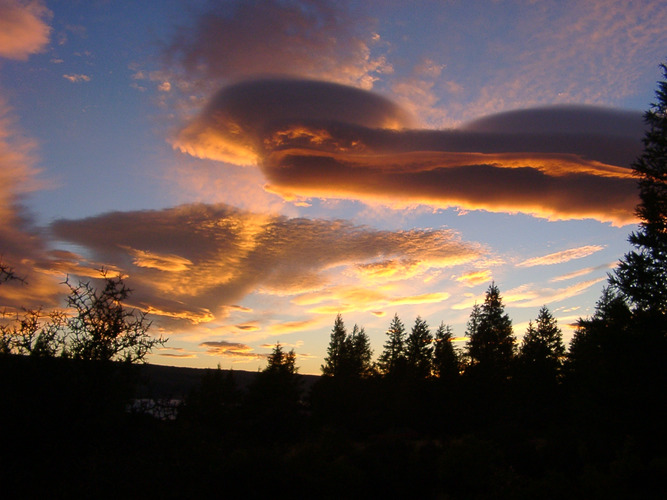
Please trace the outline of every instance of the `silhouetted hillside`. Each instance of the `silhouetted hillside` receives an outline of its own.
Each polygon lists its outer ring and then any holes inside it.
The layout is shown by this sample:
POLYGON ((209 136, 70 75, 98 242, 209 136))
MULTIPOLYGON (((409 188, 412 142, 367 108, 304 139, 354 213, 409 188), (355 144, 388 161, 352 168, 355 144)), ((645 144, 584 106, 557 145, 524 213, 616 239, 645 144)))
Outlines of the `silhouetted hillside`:
MULTIPOLYGON (((137 389, 137 398, 182 399, 187 396, 191 389, 199 384, 204 373, 213 369, 177 367, 149 364, 138 366, 140 373, 140 383, 137 389)), ((258 372, 239 370, 233 370, 234 378, 238 388, 244 390, 256 377, 258 372)), ((308 393, 313 385, 320 377, 315 375, 302 375, 304 395, 308 393)))

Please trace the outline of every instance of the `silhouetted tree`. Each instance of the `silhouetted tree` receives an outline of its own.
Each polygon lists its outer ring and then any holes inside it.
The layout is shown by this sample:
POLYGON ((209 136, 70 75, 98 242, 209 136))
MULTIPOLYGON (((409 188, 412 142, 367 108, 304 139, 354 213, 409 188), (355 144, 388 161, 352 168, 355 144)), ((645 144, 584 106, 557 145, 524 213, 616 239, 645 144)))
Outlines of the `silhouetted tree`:
POLYGON ((216 370, 205 370, 198 386, 191 390, 186 399, 184 405, 179 409, 178 418, 199 425, 228 430, 227 426, 232 425, 237 414, 241 395, 236 383, 233 370, 222 371, 219 364, 216 370))
POLYGON ((472 368, 488 374, 495 374, 501 376, 506 375, 512 362, 515 350, 512 323, 504 308, 498 287, 492 283, 486 293, 485 301, 480 308, 474 307, 469 320, 467 333, 469 337, 467 348, 467 353, 472 368))
POLYGON ((629 242, 637 249, 626 254, 611 277, 611 284, 616 287, 629 302, 636 311, 656 316, 664 323, 664 318, 667 313, 667 64, 661 64, 664 79, 659 82, 655 101, 643 116, 648 127, 643 140, 644 148, 643 152, 633 164, 633 171, 639 178, 640 202, 635 213, 641 220, 638 231, 632 233, 629 237, 629 242))
POLYGON ((450 381, 454 379, 459 375, 460 365, 460 361, 459 356, 452 342, 453 337, 453 333, 450 325, 445 325, 443 321, 436 331, 433 355, 433 371, 435 376, 444 381, 450 381))
POLYGON ((9 266, 0 261, 0 284, 10 281, 19 281, 24 282, 23 278, 17 276, 13 269, 9 266))
POLYGON ((65 312, 59 311, 53 311, 49 313, 43 313, 41 309, 34 310, 30 309, 24 309, 21 314, 17 313, 13 321, 7 324, 0 324, 0 354, 11 354, 28 355, 40 357, 53 357, 63 352, 66 348, 66 333, 63 329, 66 322, 65 312))
POLYGON ((406 333, 404 325, 396 313, 386 333, 388 338, 384 344, 383 351, 380 356, 377 363, 379 372, 387 376, 403 375, 406 364, 406 354, 405 349, 406 333))
POLYGON ((555 373, 563 360, 565 355, 565 348, 562 339, 562 330, 557 326, 557 321, 545 305, 540 309, 535 325, 530 321, 528 329, 523 339, 520 351, 520 358, 523 363, 542 367, 545 369, 551 370, 555 373))
POLYGON ((335 320, 333 328, 330 337, 330 342, 327 351, 327 355, 321 368, 323 376, 335 376, 341 373, 343 361, 345 355, 347 334, 342 317, 339 313, 335 320))
POLYGON ((409 375, 416 379, 424 379, 430 376, 432 371, 433 341, 433 337, 427 323, 419 316, 418 316, 406 340, 405 347, 405 352, 407 371, 409 375))
POLYGON ((76 285, 71 284, 68 279, 65 283, 70 289, 66 304, 73 309, 73 315, 67 318, 66 323, 68 337, 67 348, 67 355, 76 359, 107 361, 145 362, 145 358, 155 346, 163 345, 167 340, 160 338, 153 338, 148 333, 151 323, 147 319, 145 313, 126 308, 123 303, 127 299, 131 292, 120 276, 110 278, 103 270, 102 274, 104 287, 99 291, 89 282, 80 282, 76 285))
POLYGON ((346 375, 355 378, 362 378, 370 376, 373 372, 372 357, 372 350, 370 346, 370 340, 363 327, 358 327, 355 323, 352 333, 345 339, 345 360, 344 364, 346 367, 344 371, 346 375))
POLYGON ((321 368, 323 375, 339 378, 356 379, 368 376, 372 373, 372 351, 370 345, 370 340, 364 329, 355 324, 351 334, 347 334, 343 321, 342 316, 338 314, 333 327, 325 361, 321 368))
POLYGON ((247 423, 253 426, 259 425, 258 434, 265 438, 277 440, 285 439, 286 435, 280 434, 295 431, 299 415, 302 377, 298 374, 298 368, 296 364, 296 355, 293 349, 288 352, 284 351, 280 343, 277 343, 268 358, 266 367, 258 374, 249 387, 246 401, 247 423))

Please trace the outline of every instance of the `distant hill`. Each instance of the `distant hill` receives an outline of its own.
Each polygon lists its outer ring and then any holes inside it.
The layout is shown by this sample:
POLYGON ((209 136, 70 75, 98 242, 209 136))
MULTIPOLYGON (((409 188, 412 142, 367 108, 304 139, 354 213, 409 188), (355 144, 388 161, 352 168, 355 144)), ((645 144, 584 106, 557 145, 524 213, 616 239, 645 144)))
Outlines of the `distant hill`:
MULTIPOLYGON (((214 369, 177 367, 148 364, 139 366, 141 381, 137 391, 137 398, 172 399, 182 399, 189 393, 192 388, 197 386, 206 370, 216 370, 214 369)), ((239 370, 233 370, 235 381, 239 388, 244 389, 250 384, 258 372, 239 370)), ((313 375, 302 375, 304 393, 308 392, 319 376, 313 375)), ((226 372, 230 370, 222 370, 226 372)))

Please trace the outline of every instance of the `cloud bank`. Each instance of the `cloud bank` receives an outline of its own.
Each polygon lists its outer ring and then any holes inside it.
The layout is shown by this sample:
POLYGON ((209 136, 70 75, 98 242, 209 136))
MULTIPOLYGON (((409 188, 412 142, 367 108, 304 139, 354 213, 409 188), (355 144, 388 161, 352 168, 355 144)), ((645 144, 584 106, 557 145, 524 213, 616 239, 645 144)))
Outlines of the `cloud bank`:
MULTIPOLYGON (((388 267, 409 265, 425 271, 468 263, 482 255, 483 249, 479 245, 461 241, 456 233, 445 229, 435 230, 381 231, 343 221, 315 220, 255 214, 224 205, 197 204, 156 211, 116 212, 80 220, 59 220, 50 225, 54 238, 84 248, 87 258, 80 257, 77 265, 87 267, 89 259, 114 266, 130 276, 134 305, 166 320, 186 321, 190 324, 204 323, 223 318, 245 296, 254 292, 284 296, 296 295, 323 289, 340 273, 354 273, 357 266, 372 264, 388 267)), ((419 300, 413 297, 404 300, 419 300)))
POLYGON ((269 79, 239 83, 219 90, 199 116, 186 125, 174 140, 174 146, 192 155, 243 165, 257 163, 268 181, 267 189, 289 199, 314 197, 358 199, 396 206, 423 204, 440 208, 456 207, 497 212, 524 213, 552 220, 591 218, 620 225, 635 221, 634 210, 638 200, 636 184, 629 166, 641 151, 643 128, 641 113, 586 106, 549 107, 501 114, 476 120, 457 129, 441 130, 411 129, 412 119, 391 101, 366 91, 335 84, 301 80, 269 79))

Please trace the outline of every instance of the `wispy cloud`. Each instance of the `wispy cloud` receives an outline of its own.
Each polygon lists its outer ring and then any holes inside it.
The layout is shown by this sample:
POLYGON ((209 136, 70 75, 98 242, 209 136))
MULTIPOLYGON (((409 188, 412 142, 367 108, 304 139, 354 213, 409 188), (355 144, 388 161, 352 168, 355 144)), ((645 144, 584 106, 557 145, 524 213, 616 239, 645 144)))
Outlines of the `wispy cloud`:
POLYGON ((550 265, 559 264, 586 257, 591 255, 604 249, 604 246, 596 245, 589 245, 565 250, 538 257, 530 258, 516 265, 519 267, 530 267, 550 265))
POLYGON ((256 353, 253 348, 245 344, 235 342, 223 341, 210 341, 201 343, 200 347, 205 348, 208 355, 225 357, 250 359, 260 359, 267 356, 264 354, 256 353))
POLYGON ((73 83, 89 82, 91 79, 91 77, 85 74, 64 74, 63 77, 64 78, 69 81, 73 83))
POLYGON ((599 270, 609 269, 613 269, 617 264, 617 262, 610 263, 604 264, 597 266, 584 268, 573 272, 551 278, 550 282, 555 282, 566 281, 572 279, 581 277, 599 270))
POLYGON ((537 287, 531 284, 528 284, 509 290, 503 295, 503 299, 506 304, 515 307, 527 307, 536 308, 546 304, 556 304, 559 302, 579 295, 595 285, 605 281, 605 278, 598 278, 576 283, 567 287, 558 289, 537 287))

